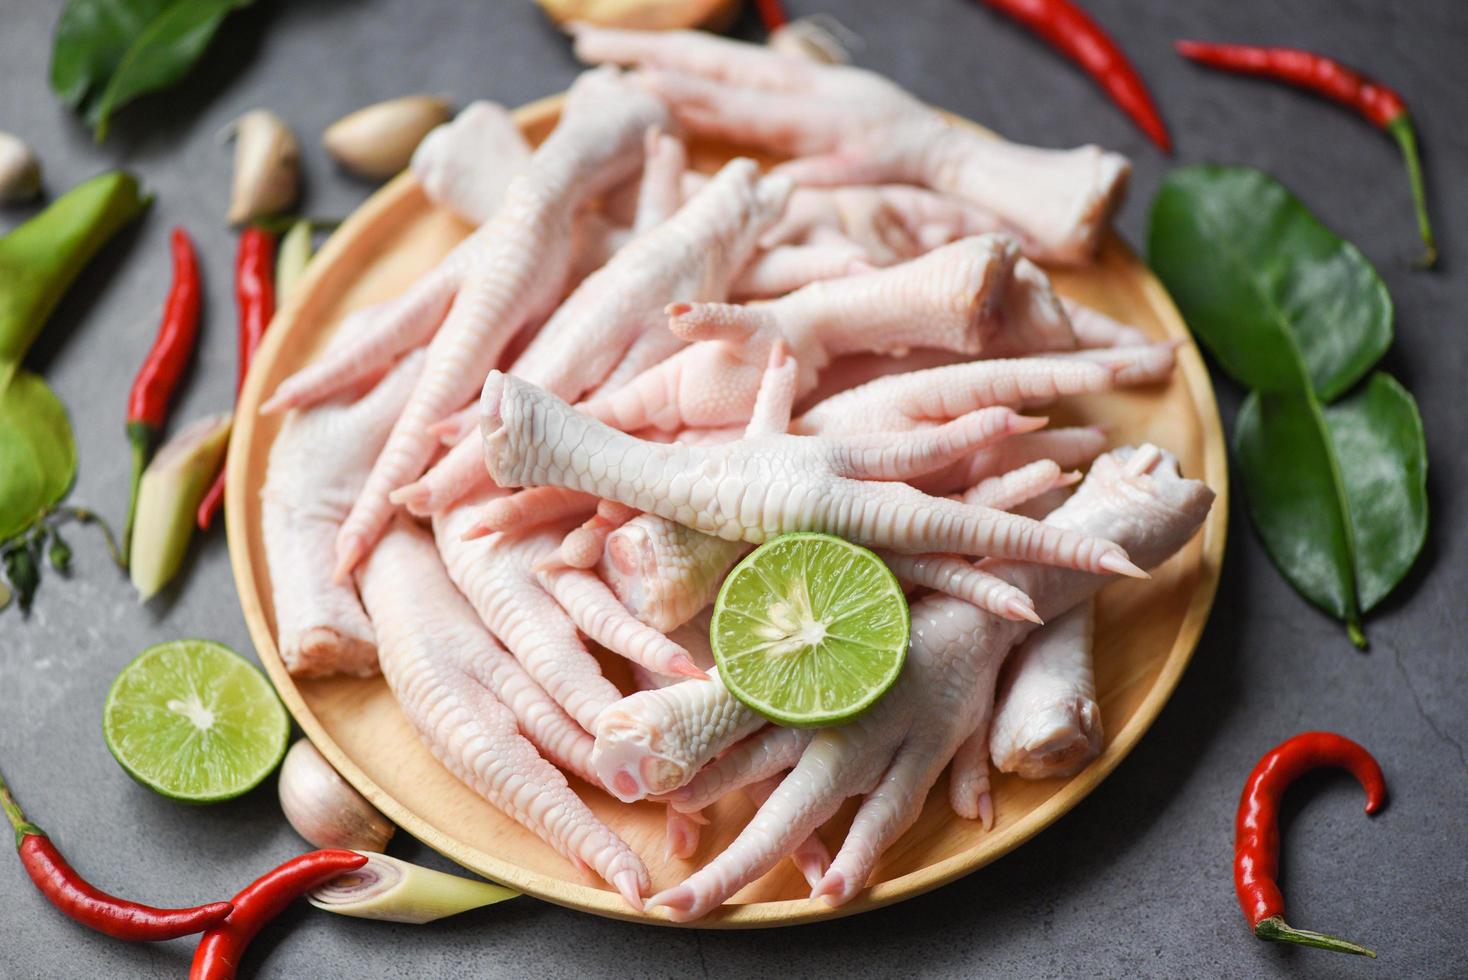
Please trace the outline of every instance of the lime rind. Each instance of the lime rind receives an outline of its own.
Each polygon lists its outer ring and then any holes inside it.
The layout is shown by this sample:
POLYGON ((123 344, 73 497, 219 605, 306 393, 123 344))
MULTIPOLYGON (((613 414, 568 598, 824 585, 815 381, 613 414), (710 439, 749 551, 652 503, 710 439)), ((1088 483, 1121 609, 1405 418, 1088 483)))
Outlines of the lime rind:
POLYGON ((728 575, 716 601, 709 637, 722 681, 742 703, 779 724, 795 727, 823 727, 851 721, 875 704, 899 678, 908 646, 910 618, 904 592, 890 569, 871 551, 837 537, 814 532, 799 532, 772 539, 746 557, 728 575), (811 618, 821 621, 819 640, 810 644, 792 639, 792 629, 811 618))
POLYGON ((160 794, 180 802, 207 803, 239 797, 262 783, 279 764, 289 743, 289 718, 273 689, 258 669, 227 647, 209 640, 185 639, 158 644, 143 651, 113 680, 103 708, 103 735, 108 749, 131 778, 160 794))

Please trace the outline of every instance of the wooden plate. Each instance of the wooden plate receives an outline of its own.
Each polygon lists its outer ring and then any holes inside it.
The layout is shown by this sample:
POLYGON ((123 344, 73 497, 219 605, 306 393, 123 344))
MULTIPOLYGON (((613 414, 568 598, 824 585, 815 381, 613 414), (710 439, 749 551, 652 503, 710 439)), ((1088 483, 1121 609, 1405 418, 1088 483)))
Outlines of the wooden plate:
MULTIPOLYGON (((286 672, 275 645, 270 581, 261 536, 259 493, 278 422, 257 414, 263 397, 313 356, 346 313, 399 293, 471 230, 450 214, 431 205, 412 177, 404 174, 375 194, 333 235, 269 330, 240 399, 230 451, 226 505, 231 559, 242 607, 261 661, 298 724, 341 774, 405 831, 467 868, 551 902, 615 918, 670 923, 629 910, 615 893, 584 877, 545 844, 465 787, 437 763, 399 711, 382 678, 297 681, 286 672)), ((1107 741, 1102 756, 1071 780, 1028 781, 999 774, 992 784, 998 820, 991 832, 951 814, 944 780, 933 790, 919 822, 884 856, 864 894, 839 910, 807 901, 808 888, 787 861, 697 924, 706 927, 752 927, 791 924, 848 915, 917 895, 979 868, 1028 840, 1078 802, 1117 766, 1154 720, 1178 681, 1208 616, 1221 568, 1228 509, 1225 445, 1209 378, 1174 305, 1150 272, 1113 236, 1093 268, 1055 274, 1059 290, 1152 334, 1185 341, 1177 374, 1166 388, 1069 400, 1061 422, 1106 422, 1115 444, 1152 441, 1178 454, 1186 474, 1204 479, 1219 495, 1202 533, 1146 583, 1120 581, 1106 588, 1098 603, 1096 676, 1107 741)), ((579 784, 580 795, 647 861, 656 890, 673 884, 727 845, 753 812, 743 798, 718 804, 692 863, 663 858, 664 807, 650 804, 622 805, 598 790, 579 784)), ((544 137, 560 113, 558 96, 519 109, 516 119, 532 142, 544 137)), ((829 845, 839 844, 855 807, 855 799, 822 831, 829 845)), ((695 161, 707 169, 731 155, 728 147, 695 146, 695 161)))

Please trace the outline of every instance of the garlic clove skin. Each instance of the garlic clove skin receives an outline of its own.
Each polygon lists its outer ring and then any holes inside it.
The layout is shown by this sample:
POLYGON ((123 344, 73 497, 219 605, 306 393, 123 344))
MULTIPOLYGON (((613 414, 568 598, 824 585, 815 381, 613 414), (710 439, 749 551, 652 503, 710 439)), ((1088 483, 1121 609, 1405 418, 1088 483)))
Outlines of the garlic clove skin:
POLYGON ((282 810, 288 821, 301 837, 316 847, 381 851, 396 831, 396 827, 340 776, 308 739, 302 738, 291 747, 282 764, 278 781, 278 792, 282 810))
POLYGON ((407 168, 415 150, 428 133, 451 118, 451 106, 445 99, 426 95, 412 95, 370 105, 343 117, 325 130, 321 141, 327 153, 343 168, 356 175, 374 179, 386 179, 407 168))
POLYGON ((697 28, 718 32, 732 26, 740 10, 741 0, 592 0, 536 0, 548 17, 559 24, 583 22, 603 27, 649 30, 667 30, 697 28))
POLYGON ((258 109, 246 113, 232 125, 235 139, 234 172, 228 218, 230 225, 238 225, 285 211, 295 202, 299 189, 299 146, 290 128, 276 115, 268 110, 258 109))
POLYGON ((22 203, 33 199, 39 195, 41 188, 41 172, 39 163, 30 147, 17 137, 0 130, 0 204, 22 203))

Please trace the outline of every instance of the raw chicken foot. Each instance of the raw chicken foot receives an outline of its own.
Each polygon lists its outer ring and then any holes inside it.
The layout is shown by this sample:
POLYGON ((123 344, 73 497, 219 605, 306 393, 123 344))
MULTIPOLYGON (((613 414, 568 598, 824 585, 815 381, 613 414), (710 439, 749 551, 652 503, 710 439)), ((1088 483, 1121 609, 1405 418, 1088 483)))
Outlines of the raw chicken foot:
POLYGON ((262 530, 270 576, 280 655, 293 675, 310 677, 341 673, 365 676, 377 671, 377 653, 372 629, 353 585, 334 582, 330 576, 336 535, 422 368, 422 353, 409 354, 360 399, 347 392, 342 398, 288 414, 272 444, 261 499, 262 530))
MULTIPOLYGON (((929 788, 970 731, 975 714, 987 715, 999 666, 1007 652, 1032 627, 996 618, 950 597, 933 595, 913 606, 913 640, 907 666, 896 687, 866 715, 847 725, 817 731, 794 768, 734 842, 721 854, 681 884, 650 898, 648 908, 665 907, 676 920, 696 919, 766 871, 832 815, 848 795, 865 795, 842 848, 812 895, 840 905, 858 893, 884 850, 915 821, 929 788)), ((1152 446, 1103 456, 1072 499, 1047 521, 1119 539, 1147 566, 1157 565, 1181 547, 1203 522, 1213 497, 1206 485, 1179 477, 1174 461, 1152 446)), ((1053 618, 1090 596, 1107 581, 1092 574, 1018 562, 993 562, 987 568, 1035 597, 1040 613, 1053 618)))
MULTIPOLYGON (((520 723, 531 733, 563 732, 554 741, 572 746, 586 738, 497 645, 450 582, 427 535, 400 519, 386 534, 360 572, 360 586, 379 639, 383 674, 403 711, 438 760, 476 792, 538 836, 577 866, 592 868, 636 909, 651 881, 641 860, 619 837, 597 819, 571 789, 561 771, 541 757, 519 730, 520 723)), ((568 756, 557 760, 575 770, 568 756)))
POLYGON ((695 32, 645 32, 576 25, 576 53, 583 61, 638 66, 643 83, 667 102, 677 118, 692 130, 801 157, 778 168, 804 184, 902 183, 923 185, 988 210, 1029 241, 1031 250, 1049 260, 1084 263, 1091 259, 1122 195, 1130 168, 1125 159, 1090 145, 1065 152, 1009 144, 954 124, 884 77, 858 68, 815 64, 754 46, 695 32))

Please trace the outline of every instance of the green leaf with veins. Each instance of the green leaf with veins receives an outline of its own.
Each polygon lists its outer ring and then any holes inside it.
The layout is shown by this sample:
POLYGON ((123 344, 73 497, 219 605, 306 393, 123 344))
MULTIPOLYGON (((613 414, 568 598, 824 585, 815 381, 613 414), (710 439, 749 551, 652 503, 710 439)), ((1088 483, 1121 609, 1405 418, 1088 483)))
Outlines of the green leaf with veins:
POLYGON ((51 64, 51 88, 69 105, 83 112, 98 141, 104 140, 112 112, 143 94, 166 88, 180 81, 199 61, 228 13, 250 4, 254 0, 69 0, 56 27, 51 64))
POLYGON ((5 541, 30 526, 64 497, 75 476, 77 457, 72 432, 65 409, 43 379, 29 371, 19 370, 0 394, 0 541, 5 541))
POLYGON ((1392 339, 1392 303, 1384 284, 1360 250, 1325 227, 1290 191, 1261 170, 1208 164, 1177 169, 1167 177, 1152 204, 1148 243, 1149 261, 1177 302, 1194 333, 1230 375, 1244 385, 1262 391, 1299 391, 1304 383, 1301 366, 1322 402, 1334 400, 1362 378, 1384 353, 1392 339))
POLYGON ((1321 406, 1310 393, 1250 393, 1236 421, 1235 450, 1252 520, 1274 562, 1297 590, 1328 612, 1346 621, 1354 641, 1361 643, 1360 616, 1381 601, 1408 571, 1424 543, 1427 529, 1426 450, 1420 418, 1411 396, 1389 375, 1378 371, 1357 391, 1333 405, 1321 406))
POLYGON ((1251 517, 1273 560, 1293 586, 1314 603, 1347 622, 1352 640, 1364 645, 1360 619, 1401 581, 1421 550, 1427 532, 1426 449, 1420 419, 1410 394, 1380 371, 1358 386, 1391 342, 1392 305, 1382 281, 1359 251, 1326 228, 1284 187, 1260 171, 1204 164, 1170 174, 1152 205, 1148 255, 1194 332, 1230 375, 1254 389, 1241 407, 1235 429, 1235 453, 1251 517))

